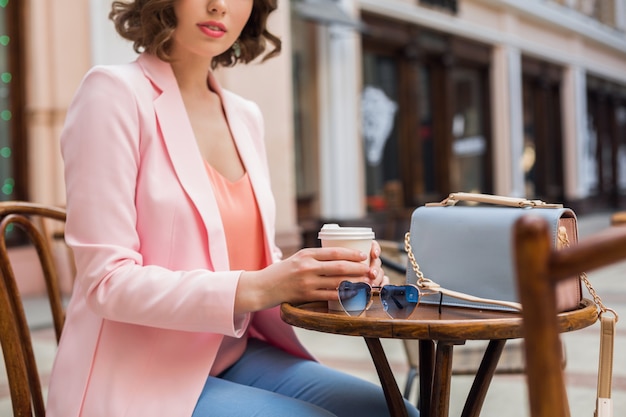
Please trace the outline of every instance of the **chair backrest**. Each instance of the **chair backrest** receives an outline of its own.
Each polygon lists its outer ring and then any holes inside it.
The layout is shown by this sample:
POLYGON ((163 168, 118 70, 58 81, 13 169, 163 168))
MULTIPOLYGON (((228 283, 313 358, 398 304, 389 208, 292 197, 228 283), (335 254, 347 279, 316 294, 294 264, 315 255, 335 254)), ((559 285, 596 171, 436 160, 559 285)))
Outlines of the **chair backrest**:
POLYGON ((19 229, 22 236, 26 236, 36 250, 43 275, 57 341, 59 340, 65 319, 65 313, 59 281, 59 275, 56 268, 51 245, 52 237, 48 235, 48 228, 42 228, 43 221, 48 221, 63 225, 65 220, 65 209, 28 202, 13 202, 0 202, 0 272, 2 279, 0 283, 0 341, 5 362, 13 410, 13 415, 44 417, 45 411, 40 378, 36 364, 30 332, 15 274, 7 243, 7 236, 15 229, 19 229))
POLYGON ((626 260, 626 227, 612 227, 585 238, 573 246, 556 250, 551 246, 550 227, 545 220, 529 213, 515 223, 514 241, 517 277, 520 300, 523 306, 524 340, 529 402, 531 417, 569 417, 569 406, 562 366, 562 352, 560 336, 558 332, 555 287, 559 281, 571 276, 596 269, 626 260))

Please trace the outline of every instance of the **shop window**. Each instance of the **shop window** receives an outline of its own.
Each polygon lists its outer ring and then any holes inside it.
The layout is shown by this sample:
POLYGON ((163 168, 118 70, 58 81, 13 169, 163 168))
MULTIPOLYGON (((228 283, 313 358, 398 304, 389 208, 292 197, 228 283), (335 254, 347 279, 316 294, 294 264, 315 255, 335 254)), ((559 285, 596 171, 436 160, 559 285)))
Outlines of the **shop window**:
POLYGON ((294 104, 295 156, 298 169, 296 173, 296 185, 298 196, 303 198, 317 193, 317 186, 315 181, 317 168, 316 163, 318 133, 317 128, 318 123, 317 106, 318 86, 316 74, 317 56, 316 57, 317 44, 316 37, 317 29, 314 23, 299 20, 293 25, 292 34, 292 69, 294 104))
POLYGON ((481 70, 467 67, 452 70, 452 82, 454 98, 453 104, 452 137, 451 180, 451 189, 478 193, 485 192, 487 185, 485 167, 489 164, 486 158, 488 149, 487 132, 485 124, 485 115, 486 107, 483 95, 486 87, 483 83, 481 70))
POLYGON ((458 9, 458 0, 420 0, 420 4, 423 5, 433 6, 440 9, 449 11, 453 13, 457 13, 458 9))
POLYGON ((315 22, 302 19, 299 15, 293 14, 291 32, 292 54, 293 106, 295 175, 297 206, 297 219, 301 230, 303 246, 315 246, 319 244, 316 233, 320 227, 317 221, 319 213, 319 135, 318 92, 319 86, 317 75, 318 55, 318 26, 315 22))
POLYGON ((583 14, 608 26, 621 29, 624 29, 624 7, 623 0, 553 0, 557 3, 574 9, 583 14))
POLYGON ((361 99, 362 127, 365 153, 366 170, 366 192, 369 211, 380 211, 388 209, 388 202, 385 196, 385 190, 392 184, 400 181, 397 119, 398 103, 398 66, 393 57, 387 57, 370 53, 364 53, 363 59, 364 77, 364 86, 361 99))
POLYGON ((362 17, 368 26, 368 31, 363 37, 363 80, 364 84, 362 108, 363 117, 369 117, 363 121, 363 133, 367 152, 365 156, 367 197, 369 212, 385 211, 393 217, 406 217, 407 211, 426 202, 440 200, 452 191, 492 193, 489 75, 490 51, 488 46, 410 25, 366 14, 362 17))
POLYGON ((423 64, 419 66, 418 99, 419 119, 420 121, 418 133, 421 155, 421 175, 422 181, 414 190, 415 197, 422 196, 423 199, 428 199, 437 200, 441 193, 437 190, 436 171, 436 162, 434 128, 434 118, 432 106, 432 69, 428 66, 423 64))
POLYGON ((626 87, 597 77, 589 76, 587 80, 588 93, 587 91, 588 127, 585 150, 586 185, 593 196, 595 202, 607 207, 624 207, 626 203, 626 87))
POLYGON ((524 56, 522 63, 523 73, 522 83, 523 93, 524 146, 520 164, 523 168, 525 176, 525 190, 527 198, 537 198, 549 201, 563 201, 564 195, 563 152, 563 141, 561 117, 561 85, 562 71, 560 67, 524 56))

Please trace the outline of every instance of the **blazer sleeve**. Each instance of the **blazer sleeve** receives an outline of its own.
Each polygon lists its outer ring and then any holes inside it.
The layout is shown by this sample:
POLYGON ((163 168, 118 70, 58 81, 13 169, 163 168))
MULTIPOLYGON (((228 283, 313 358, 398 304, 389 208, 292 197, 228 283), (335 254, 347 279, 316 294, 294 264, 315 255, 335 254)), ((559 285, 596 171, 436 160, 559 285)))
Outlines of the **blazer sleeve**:
POLYGON ((177 330, 217 333, 237 337, 244 333, 250 321, 250 315, 234 316, 234 299, 240 271, 215 272, 205 268, 174 270, 158 265, 144 265, 141 237, 137 230, 136 188, 142 162, 141 143, 144 127, 153 123, 154 111, 142 103, 137 91, 143 88, 151 88, 147 78, 138 84, 108 67, 96 67, 86 75, 70 107, 61 136, 61 148, 64 161, 67 199, 66 241, 73 248, 77 269, 77 281, 74 296, 84 297, 92 312, 109 320, 177 330))

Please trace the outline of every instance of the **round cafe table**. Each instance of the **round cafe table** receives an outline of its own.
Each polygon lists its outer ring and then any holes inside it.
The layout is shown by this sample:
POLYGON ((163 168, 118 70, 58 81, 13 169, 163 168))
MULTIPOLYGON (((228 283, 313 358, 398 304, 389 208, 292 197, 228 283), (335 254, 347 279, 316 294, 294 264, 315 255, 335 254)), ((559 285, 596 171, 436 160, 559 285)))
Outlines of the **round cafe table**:
MULTIPOLYGON (((352 317, 343 312, 328 310, 326 302, 314 302, 295 306, 286 303, 281 306, 281 316, 284 321, 296 327, 327 333, 364 337, 377 372, 392 416, 399 417, 407 415, 403 399, 380 342, 380 338, 419 339, 419 405, 421 417, 448 417, 452 371, 452 355, 454 345, 464 344, 468 340, 484 340, 489 342, 467 398, 461 417, 478 417, 488 389, 507 339, 522 338, 522 319, 519 313, 444 306, 433 304, 420 304, 410 319, 390 319, 383 310, 379 299, 375 298, 371 308, 360 317, 352 317)), ((586 328, 597 321, 597 309, 591 301, 584 299, 578 309, 560 314, 558 321, 561 333, 586 328)))

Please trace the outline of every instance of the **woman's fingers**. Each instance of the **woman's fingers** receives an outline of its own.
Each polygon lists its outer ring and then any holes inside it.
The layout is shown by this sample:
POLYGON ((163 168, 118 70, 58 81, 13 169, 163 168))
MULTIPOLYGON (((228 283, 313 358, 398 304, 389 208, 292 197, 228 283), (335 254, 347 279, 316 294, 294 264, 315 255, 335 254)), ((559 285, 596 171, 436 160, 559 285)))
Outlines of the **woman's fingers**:
POLYGON ((383 286, 384 272, 382 268, 382 260, 380 259, 381 249, 380 245, 375 239, 372 243, 370 255, 370 284, 373 286, 383 286))
POLYGON ((370 267, 364 262, 367 258, 365 255, 355 250, 343 248, 314 248, 312 249, 305 249, 298 252, 289 259, 293 262, 294 274, 312 274, 320 276, 368 276, 370 267))
POLYGON ((364 262, 367 258, 367 254, 363 253, 363 252, 352 249, 340 247, 326 247, 324 248, 312 248, 303 250, 303 252, 310 252, 313 257, 319 261, 324 261, 343 260, 355 262, 364 262))
POLYGON ((372 243, 370 257, 373 260, 379 258, 381 253, 381 248, 379 243, 375 240, 373 240, 372 243))

